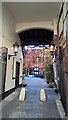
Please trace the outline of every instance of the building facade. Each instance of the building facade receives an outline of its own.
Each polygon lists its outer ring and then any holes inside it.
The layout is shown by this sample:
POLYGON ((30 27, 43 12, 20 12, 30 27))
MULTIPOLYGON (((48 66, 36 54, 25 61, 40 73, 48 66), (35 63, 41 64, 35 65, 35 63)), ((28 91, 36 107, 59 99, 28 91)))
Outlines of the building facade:
POLYGON ((40 28, 49 29, 54 31, 54 42, 56 46, 56 58, 54 69, 56 70, 55 73, 55 78, 58 83, 59 93, 60 91, 60 97, 64 107, 66 113, 68 116, 68 2, 62 2, 60 6, 57 20, 55 19, 52 21, 44 21, 44 20, 40 22, 36 21, 30 22, 16 22, 14 17, 7 5, 7 3, 0 3, 0 27, 0 54, 0 77, 1 75, 0 84, 0 94, 6 93, 7 94, 8 94, 14 91, 16 87, 17 87, 22 84, 23 62, 23 56, 21 47, 21 43, 19 38, 18 33, 22 31, 26 31, 27 29, 36 28, 40 28), (17 42, 19 45, 18 53, 16 57, 11 57, 9 61, 8 57, 8 54, 13 54, 13 49, 12 47, 15 42, 17 42), (18 74, 17 79, 16 76, 17 72, 18 74))
POLYGON ((57 36, 58 34, 56 41, 56 45, 58 49, 57 48, 56 61, 56 77, 58 81, 58 85, 60 94, 60 97, 66 113, 68 116, 68 2, 62 2, 60 7, 58 16, 57 31, 57 36))

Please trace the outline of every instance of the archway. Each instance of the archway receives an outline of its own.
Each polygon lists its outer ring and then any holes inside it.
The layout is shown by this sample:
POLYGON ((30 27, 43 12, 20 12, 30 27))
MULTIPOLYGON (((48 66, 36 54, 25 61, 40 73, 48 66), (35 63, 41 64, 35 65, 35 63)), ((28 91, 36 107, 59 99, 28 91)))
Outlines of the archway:
MULTIPOLYGON (((27 49, 24 53, 24 46, 33 45, 34 47, 38 46, 41 47, 42 46, 43 48, 43 45, 45 49, 46 47, 46 45, 50 45, 51 43, 52 41, 53 43, 53 30, 39 27, 34 27, 36 28, 31 28, 23 31, 19 33, 19 38, 20 36, 21 43, 23 54, 24 60, 25 58, 25 56, 27 52, 27 49)), ((39 67, 39 63, 36 63, 39 61, 37 61, 40 57, 35 55, 35 52, 34 54, 36 57, 35 62, 36 60, 35 64, 33 64, 34 67, 35 65, 37 69, 37 64, 39 67)), ((26 60, 26 63, 28 63, 27 65, 28 69, 28 73, 32 73, 30 72, 29 71, 29 67, 31 64, 30 65, 31 61, 29 60, 28 61, 28 62, 26 60)), ((47 62, 45 63, 48 64, 47 58, 48 60, 47 55, 45 56, 44 54, 43 57, 41 57, 42 60, 46 59, 47 62)), ((30 57, 31 56, 27 55, 28 57, 28 59, 30 59, 30 57)), ((43 52, 41 51, 40 55, 42 55, 43 52)), ((40 64, 40 66, 44 66, 42 65, 40 64)), ((42 61, 41 62, 42 64, 42 61)), ((32 69, 32 66, 31 67, 32 69)), ((25 67, 24 68, 25 70, 25 67)))
POLYGON ((53 42, 53 30, 41 28, 30 28, 30 29, 20 32, 19 35, 21 42, 22 47, 23 46, 28 45, 47 45, 51 43, 52 40, 53 42))

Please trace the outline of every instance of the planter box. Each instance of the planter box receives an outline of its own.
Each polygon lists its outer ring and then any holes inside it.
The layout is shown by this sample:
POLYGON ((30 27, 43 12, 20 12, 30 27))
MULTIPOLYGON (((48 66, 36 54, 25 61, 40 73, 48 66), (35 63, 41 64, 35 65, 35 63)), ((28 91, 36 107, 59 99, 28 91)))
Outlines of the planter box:
POLYGON ((47 81, 47 84, 49 84, 49 81, 47 81))
POLYGON ((59 94, 58 93, 58 89, 55 89, 55 93, 59 94))
POLYGON ((26 87, 27 85, 28 84, 23 84, 23 87, 26 87))

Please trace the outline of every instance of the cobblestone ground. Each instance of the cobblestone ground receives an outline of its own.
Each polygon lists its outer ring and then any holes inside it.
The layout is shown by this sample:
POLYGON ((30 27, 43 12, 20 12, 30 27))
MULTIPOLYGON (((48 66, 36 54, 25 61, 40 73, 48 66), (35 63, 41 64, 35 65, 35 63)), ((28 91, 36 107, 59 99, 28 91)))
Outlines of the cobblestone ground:
POLYGON ((3 105, 3 118, 60 118, 60 115, 58 110, 56 104, 55 100, 59 98, 59 96, 57 93, 56 95, 54 89, 52 89, 48 88, 46 82, 45 83, 44 79, 36 78, 25 78, 25 82, 27 83, 26 92, 26 98, 24 102, 19 102, 18 97, 19 99, 20 88, 19 88, 14 92, 16 93, 14 93, 5 99, 4 98, 3 105), (46 102, 41 102, 39 98, 40 94, 40 89, 43 88, 44 88, 47 96, 47 98, 46 102))

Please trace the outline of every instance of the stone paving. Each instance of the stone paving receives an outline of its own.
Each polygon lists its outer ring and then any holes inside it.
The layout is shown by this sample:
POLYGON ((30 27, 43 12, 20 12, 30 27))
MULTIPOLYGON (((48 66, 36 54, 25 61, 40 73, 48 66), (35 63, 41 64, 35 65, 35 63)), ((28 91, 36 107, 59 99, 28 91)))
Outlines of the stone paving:
POLYGON ((54 89, 52 89, 48 88, 46 82, 45 83, 44 79, 36 78, 25 78, 25 82, 27 83, 26 92, 26 98, 24 102, 19 102, 18 97, 19 99, 20 88, 17 89, 14 94, 15 94, 15 97, 13 94, 13 97, 11 97, 11 96, 11 94, 9 98, 6 98, 7 100, 8 101, 4 100, 3 103, 3 118, 60 118, 60 116, 59 112, 57 108, 56 101, 54 101, 59 99, 59 95, 55 93, 54 89), (40 94, 40 89, 43 88, 44 88, 47 96, 47 98, 46 102, 41 102, 39 98, 40 94), (9 103, 4 103, 5 101, 8 102, 9 103), (13 100, 9 99, 12 98, 12 99, 13 100))

